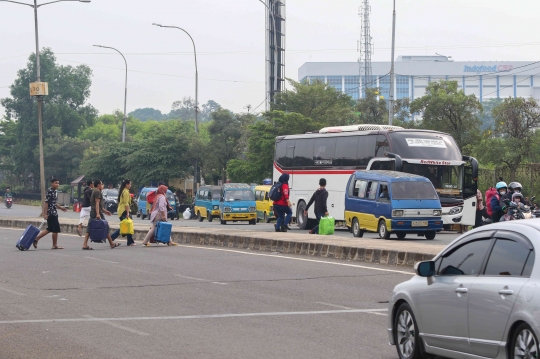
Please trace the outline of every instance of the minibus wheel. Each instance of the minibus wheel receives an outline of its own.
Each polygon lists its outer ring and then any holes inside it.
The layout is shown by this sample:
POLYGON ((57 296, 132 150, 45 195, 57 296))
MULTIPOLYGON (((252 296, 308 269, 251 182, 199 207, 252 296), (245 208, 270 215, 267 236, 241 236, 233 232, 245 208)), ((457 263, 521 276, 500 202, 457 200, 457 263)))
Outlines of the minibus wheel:
POLYGON ((207 218, 208 222, 212 222, 213 220, 213 216, 210 214, 209 213, 207 218))
POLYGON ((201 216, 200 211, 199 210, 197 213, 198 221, 201 222, 205 219, 201 216))
POLYGON ((363 232, 360 228, 358 219, 356 218, 354 218, 352 224, 352 232, 354 237, 363 237, 363 232))
POLYGON ((429 240, 433 240, 435 238, 436 234, 436 232, 434 231, 429 231, 425 233, 425 238, 429 240))
POLYGON ((406 237, 406 233, 402 232, 397 232, 396 235, 398 239, 404 239, 406 237))
POLYGON ((386 240, 390 238, 390 234, 387 228, 385 220, 381 220, 379 221, 378 232, 381 239, 386 239, 386 240))

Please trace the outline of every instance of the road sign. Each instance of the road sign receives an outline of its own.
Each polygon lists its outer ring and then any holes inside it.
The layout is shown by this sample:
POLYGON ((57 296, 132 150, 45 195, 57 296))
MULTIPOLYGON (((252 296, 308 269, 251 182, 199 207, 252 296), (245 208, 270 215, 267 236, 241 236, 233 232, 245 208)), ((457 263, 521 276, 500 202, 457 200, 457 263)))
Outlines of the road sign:
POLYGON ((48 83, 46 82, 33 82, 35 83, 30 83, 30 96, 47 96, 48 94, 48 83))

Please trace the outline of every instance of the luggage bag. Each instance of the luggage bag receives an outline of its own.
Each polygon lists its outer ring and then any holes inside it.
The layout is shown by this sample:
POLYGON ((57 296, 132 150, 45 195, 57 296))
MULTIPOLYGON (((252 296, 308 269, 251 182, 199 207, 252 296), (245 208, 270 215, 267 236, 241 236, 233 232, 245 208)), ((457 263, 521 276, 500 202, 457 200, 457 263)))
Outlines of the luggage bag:
POLYGON ((332 217, 324 217, 320 219, 319 228, 319 234, 322 235, 329 235, 334 234, 335 224, 335 219, 332 217))
POLYGON ((157 222, 155 232, 154 238, 155 242, 160 243, 169 243, 170 241, 171 234, 172 228, 172 224, 167 222, 157 222))
POLYGON ((89 228, 90 238, 92 242, 105 243, 107 239, 109 233, 109 229, 108 222, 103 219, 94 219, 89 222, 88 226, 89 228))
POLYGON ((32 245, 34 241, 37 237, 39 234, 42 227, 45 222, 44 220, 38 228, 32 225, 29 225, 25 230, 22 235, 17 242, 16 246, 19 250, 24 251, 28 250, 32 245))

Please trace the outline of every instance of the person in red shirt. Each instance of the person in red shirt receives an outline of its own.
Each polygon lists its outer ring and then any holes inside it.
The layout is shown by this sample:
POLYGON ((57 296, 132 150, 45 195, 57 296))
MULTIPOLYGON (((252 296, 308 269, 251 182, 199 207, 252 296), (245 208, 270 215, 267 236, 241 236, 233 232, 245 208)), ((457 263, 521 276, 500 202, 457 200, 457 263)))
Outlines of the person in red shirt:
POLYGON ((288 183, 290 175, 285 173, 280 176, 279 181, 282 185, 280 191, 282 195, 280 200, 274 201, 273 206, 274 212, 278 218, 275 227, 275 232, 286 232, 291 229, 288 226, 291 220, 292 216, 292 211, 291 209, 292 205, 289 199, 289 187, 288 183))

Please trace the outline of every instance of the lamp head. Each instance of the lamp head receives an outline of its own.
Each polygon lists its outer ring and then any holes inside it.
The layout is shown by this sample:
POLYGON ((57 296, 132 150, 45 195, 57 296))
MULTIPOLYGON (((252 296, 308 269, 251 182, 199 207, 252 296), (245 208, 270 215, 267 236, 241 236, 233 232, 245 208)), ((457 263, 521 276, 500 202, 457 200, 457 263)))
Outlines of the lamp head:
POLYGON ((85 3, 89 3, 92 1, 90 0, 79 0, 79 2, 85 3))
POLYGON ((163 27, 161 24, 153 23, 151 24, 155 26, 163 27))

